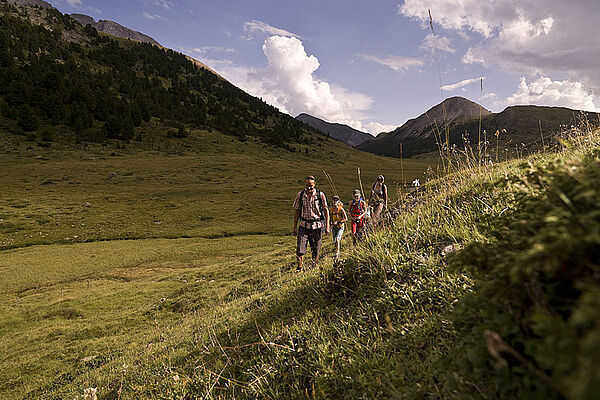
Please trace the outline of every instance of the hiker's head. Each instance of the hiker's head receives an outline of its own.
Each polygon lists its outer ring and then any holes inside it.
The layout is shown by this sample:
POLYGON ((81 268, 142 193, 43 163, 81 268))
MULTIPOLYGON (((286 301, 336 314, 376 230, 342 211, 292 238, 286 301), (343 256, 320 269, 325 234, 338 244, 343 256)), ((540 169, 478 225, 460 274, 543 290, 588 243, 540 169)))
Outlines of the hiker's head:
POLYGON ((383 175, 379 175, 377 178, 377 182, 383 183, 384 181, 384 177, 383 175))
POLYGON ((335 195, 332 197, 333 203, 339 202, 340 200, 339 196, 335 195))
POLYGON ((306 189, 310 190, 314 189, 315 185, 315 180, 314 176, 307 176, 305 179, 305 185, 306 189))
POLYGON ((353 193, 353 198, 356 200, 360 199, 361 195, 361 191, 359 189, 355 189, 353 193))

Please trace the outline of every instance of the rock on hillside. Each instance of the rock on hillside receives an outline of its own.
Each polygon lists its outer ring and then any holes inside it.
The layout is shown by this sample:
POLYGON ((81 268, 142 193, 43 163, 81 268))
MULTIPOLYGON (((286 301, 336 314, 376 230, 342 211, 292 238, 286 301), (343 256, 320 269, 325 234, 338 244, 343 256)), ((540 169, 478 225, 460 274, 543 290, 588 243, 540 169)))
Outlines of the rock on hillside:
POLYGON ((145 42, 160 46, 160 45, 156 40, 149 36, 121 25, 113 21, 107 20, 100 20, 96 22, 92 17, 81 14, 71 14, 72 17, 84 26, 89 24, 101 32, 122 38, 145 42))
POLYGON ((359 131, 346 125, 337 123, 330 123, 315 117, 308 114, 302 113, 295 118, 312 127, 330 135, 334 139, 344 142, 349 145, 354 147, 371 139, 373 139, 373 136, 367 133, 359 131))

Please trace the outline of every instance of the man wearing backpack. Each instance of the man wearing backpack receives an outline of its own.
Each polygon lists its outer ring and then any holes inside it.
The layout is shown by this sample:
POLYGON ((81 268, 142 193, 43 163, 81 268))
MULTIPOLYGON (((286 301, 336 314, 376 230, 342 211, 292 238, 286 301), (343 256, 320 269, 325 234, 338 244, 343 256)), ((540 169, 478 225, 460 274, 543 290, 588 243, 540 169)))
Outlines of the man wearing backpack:
POLYGON ((307 243, 310 244, 312 259, 315 265, 318 261, 322 242, 321 238, 323 229, 327 235, 330 229, 329 212, 325 195, 323 192, 315 188, 315 179, 312 175, 305 178, 305 189, 301 191, 297 194, 293 204, 295 211, 293 233, 297 238, 297 246, 296 250, 297 260, 297 270, 302 270, 304 255, 307 249, 307 243), (300 220, 300 224, 298 228, 298 220, 300 220))

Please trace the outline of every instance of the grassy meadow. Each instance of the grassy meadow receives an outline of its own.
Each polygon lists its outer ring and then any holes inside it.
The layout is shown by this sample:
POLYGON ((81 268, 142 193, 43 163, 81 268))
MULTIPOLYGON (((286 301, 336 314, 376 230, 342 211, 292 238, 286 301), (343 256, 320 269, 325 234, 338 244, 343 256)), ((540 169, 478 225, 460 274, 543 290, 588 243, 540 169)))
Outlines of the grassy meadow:
MULTIPOLYGON (((399 161, 359 152, 333 140, 318 140, 313 146, 297 145, 296 152, 267 146, 252 138, 244 142, 214 132, 192 131, 188 138, 172 139, 157 125, 148 124, 140 130, 144 143, 72 144, 57 139, 49 144, 0 131, 0 179, 4 187, 0 199, 0 357, 0 398, 61 398, 83 394, 82 386, 97 386, 91 378, 96 370, 103 376, 113 376, 104 369, 132 363, 155 348, 170 329, 179 329, 191 318, 204 321, 216 318, 233 304, 253 302, 267 290, 298 279, 287 270, 294 259, 294 239, 290 234, 293 217, 291 206, 294 194, 303 187, 303 176, 313 174, 330 199, 333 191, 322 173, 327 170, 343 200, 350 198, 352 189, 357 186, 357 167, 361 168, 365 188, 380 172, 386 176, 392 200, 397 199, 397 185, 422 176, 433 161, 428 159, 399 161)), ((114 392, 103 390, 100 398, 117 398, 114 392)))

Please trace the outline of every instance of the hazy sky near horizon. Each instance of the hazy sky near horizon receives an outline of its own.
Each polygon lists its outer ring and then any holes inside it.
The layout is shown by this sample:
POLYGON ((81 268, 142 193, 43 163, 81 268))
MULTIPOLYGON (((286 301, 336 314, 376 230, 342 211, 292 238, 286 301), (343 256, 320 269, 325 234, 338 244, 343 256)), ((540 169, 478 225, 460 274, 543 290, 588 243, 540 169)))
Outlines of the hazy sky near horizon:
POLYGON ((500 111, 509 105, 524 104, 559 106, 596 111, 600 100, 594 93, 600 94, 600 9, 595 0, 399 0, 311 0, 299 1, 277 0, 241 0, 219 1, 190 0, 48 0, 63 13, 84 13, 97 19, 108 19, 151 36, 165 46, 188 54, 210 66, 237 86, 294 116, 305 112, 331 122, 339 122, 373 134, 392 129, 417 116, 447 97, 463 96, 493 111, 500 111), (434 35, 429 24, 429 8, 433 18, 434 35))

